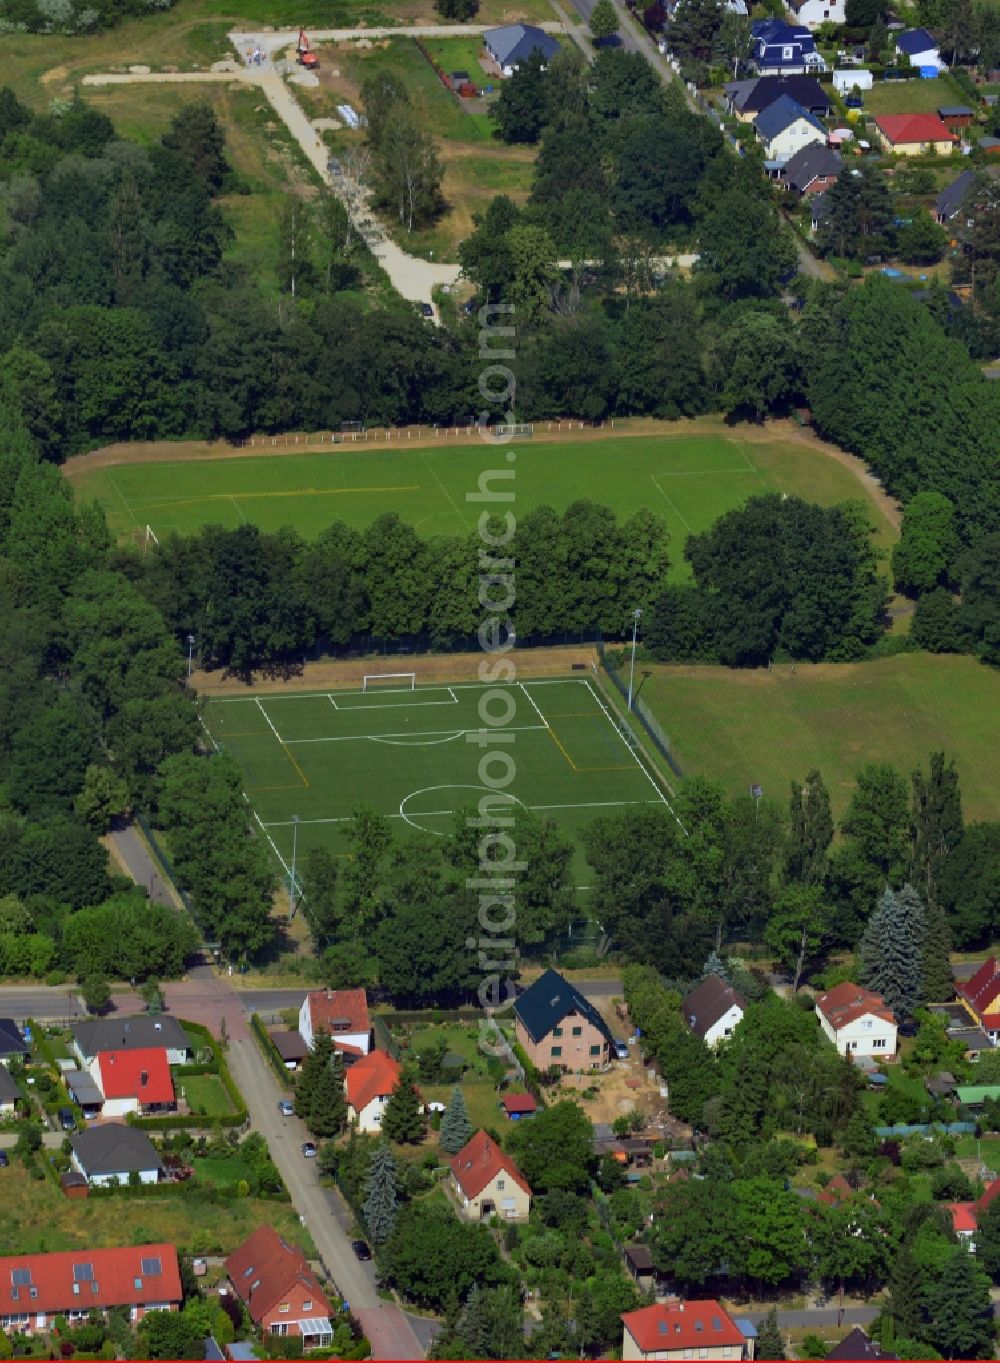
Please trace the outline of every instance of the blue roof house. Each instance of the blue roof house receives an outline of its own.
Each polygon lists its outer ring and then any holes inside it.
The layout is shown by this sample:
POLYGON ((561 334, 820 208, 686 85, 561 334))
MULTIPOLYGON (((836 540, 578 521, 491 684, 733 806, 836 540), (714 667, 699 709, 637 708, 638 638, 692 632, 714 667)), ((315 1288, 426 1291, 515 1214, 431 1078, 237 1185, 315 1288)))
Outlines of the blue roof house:
POLYGON ((895 44, 896 53, 908 57, 912 67, 943 69, 945 65, 941 60, 938 46, 926 29, 918 28, 901 32, 896 35, 895 44))
POLYGON ((755 20, 751 25, 751 59, 759 75, 815 74, 826 70, 826 63, 817 51, 813 35, 806 26, 789 24, 779 19, 755 20))
POLYGON ((766 160, 773 163, 784 164, 805 147, 814 143, 825 144, 827 135, 823 123, 789 96, 782 96, 759 113, 754 121, 754 127, 763 146, 766 160))
POLYGON ((539 27, 516 23, 488 30, 483 35, 483 41, 489 55, 496 63, 505 77, 511 76, 519 64, 537 51, 542 55, 543 61, 548 62, 558 49, 558 41, 539 27))

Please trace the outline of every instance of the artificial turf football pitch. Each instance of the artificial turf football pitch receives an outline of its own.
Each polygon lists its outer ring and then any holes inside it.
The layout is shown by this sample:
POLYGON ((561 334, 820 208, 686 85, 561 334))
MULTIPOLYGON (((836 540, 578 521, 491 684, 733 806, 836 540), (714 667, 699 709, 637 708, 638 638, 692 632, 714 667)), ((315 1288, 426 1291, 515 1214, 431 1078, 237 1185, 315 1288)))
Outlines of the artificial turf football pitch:
MULTIPOLYGON (((142 536, 148 524, 158 540, 171 533, 191 534, 207 523, 233 528, 249 521, 269 533, 289 525, 310 540, 337 519, 362 530, 387 511, 395 511, 423 537, 473 533, 481 507, 465 500, 477 488, 481 472, 505 463, 501 453, 482 443, 441 435, 439 444, 363 442, 333 446, 323 453, 228 454, 211 458, 106 463, 83 456, 66 467, 79 499, 99 501, 115 534, 142 536)), ((728 510, 763 492, 780 491, 825 505, 851 500, 865 503, 880 547, 890 546, 896 534, 851 471, 819 451, 785 437, 748 441, 724 433, 679 425, 663 433, 517 441, 514 492, 518 516, 543 503, 561 511, 579 497, 608 505, 622 518, 646 507, 667 521, 674 577, 688 575, 681 551, 687 535, 704 530, 728 510)))
POLYGON ((310 848, 324 847, 337 856, 346 850, 344 836, 359 801, 389 818, 396 833, 439 837, 451 828, 455 814, 491 792, 485 781, 506 779, 503 761, 479 773, 484 754, 506 753, 513 759, 514 778, 502 791, 515 802, 556 820, 577 846, 574 872, 578 885, 586 869, 581 850, 583 829, 596 817, 635 804, 669 804, 669 794, 590 678, 532 680, 505 686, 425 684, 413 688, 399 680, 382 682, 367 691, 289 692, 209 699, 202 718, 215 747, 231 754, 243 770, 245 792, 286 878, 290 874, 296 818, 297 869, 310 848), (480 715, 480 700, 486 691, 503 693, 490 702, 491 722, 507 715, 506 722, 491 730, 480 715), (491 741, 491 732, 513 737, 511 742, 491 741))

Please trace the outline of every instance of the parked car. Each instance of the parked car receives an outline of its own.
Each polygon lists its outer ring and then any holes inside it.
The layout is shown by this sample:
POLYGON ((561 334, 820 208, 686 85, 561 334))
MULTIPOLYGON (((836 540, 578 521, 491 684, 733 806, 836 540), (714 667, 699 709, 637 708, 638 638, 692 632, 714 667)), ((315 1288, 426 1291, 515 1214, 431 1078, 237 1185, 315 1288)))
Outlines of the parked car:
POLYGON ((421 315, 425 318, 434 318, 434 310, 432 304, 425 302, 420 305, 421 315))
POLYGON ((616 1041, 614 1044, 616 1060, 628 1060, 630 1055, 629 1047, 626 1042, 620 1041, 616 1041))
POLYGON ((70 1132, 75 1131, 77 1125, 75 1116, 72 1110, 66 1106, 58 1110, 58 1119, 61 1129, 65 1132, 70 1132))
POLYGON ((279 1102, 279 1112, 284 1117, 295 1116, 294 1102, 285 1098, 279 1102))
POLYGON ((317 1154, 317 1148, 315 1143, 311 1141, 307 1141, 302 1144, 301 1151, 304 1158, 315 1158, 317 1154))
POLYGON ((359 1261, 370 1261, 372 1258, 372 1252, 367 1243, 363 1240, 356 1240, 352 1242, 352 1249, 359 1261))
POLYGON ((4 1168, 9 1166, 9 1156, 5 1150, 0 1150, 0 1168, 4 1168))
POLYGON ((902 1022, 898 1027, 898 1035, 904 1037, 916 1037, 919 1029, 917 1023, 913 1021, 902 1022))

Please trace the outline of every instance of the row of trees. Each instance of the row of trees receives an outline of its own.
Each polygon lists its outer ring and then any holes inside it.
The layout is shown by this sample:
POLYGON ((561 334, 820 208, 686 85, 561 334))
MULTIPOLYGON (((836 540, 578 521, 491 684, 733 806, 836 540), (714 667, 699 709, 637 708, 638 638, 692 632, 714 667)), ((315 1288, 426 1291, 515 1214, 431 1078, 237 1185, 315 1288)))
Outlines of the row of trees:
MULTIPOLYGON (((254 669, 293 666, 317 646, 340 646, 370 637, 392 641, 427 635, 435 647, 474 637, 481 623, 480 584, 482 542, 477 533, 423 540, 394 513, 386 513, 362 533, 336 522, 309 544, 288 528, 269 535, 248 524, 232 531, 210 526, 191 538, 172 537, 142 555, 128 554, 122 561, 142 594, 159 609, 179 638, 194 632, 204 664, 247 677, 254 669)), ((599 630, 618 635, 625 626, 621 602, 650 607, 669 569, 666 526, 661 519, 644 509, 621 523, 606 506, 578 500, 560 514, 543 505, 518 520, 517 594, 507 612, 522 640, 599 630)), ((504 534, 504 521, 498 520, 493 534, 504 534)))

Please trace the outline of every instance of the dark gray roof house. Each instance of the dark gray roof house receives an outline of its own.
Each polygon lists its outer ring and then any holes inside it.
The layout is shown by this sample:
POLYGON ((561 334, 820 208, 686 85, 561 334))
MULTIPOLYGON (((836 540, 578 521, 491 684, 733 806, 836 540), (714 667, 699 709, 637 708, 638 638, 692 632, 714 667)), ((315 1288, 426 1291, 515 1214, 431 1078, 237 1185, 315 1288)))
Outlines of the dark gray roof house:
POLYGON ((9 1112, 20 1098, 20 1092, 14 1080, 4 1067, 0 1066, 0 1112, 5 1111, 9 1112))
POLYGON ((483 35, 483 41, 489 54, 504 71, 511 70, 535 52, 540 52, 544 61, 549 60, 558 49, 558 41, 539 27, 516 23, 488 30, 483 35))
POLYGON ((783 96, 789 97, 808 111, 819 117, 828 117, 832 108, 830 96, 815 78, 806 76, 772 76, 761 77, 752 82, 738 82, 739 86, 749 85, 749 89, 739 94, 733 102, 733 107, 740 113, 757 114, 783 96))
POLYGON ((928 52, 937 52, 937 44, 925 28, 917 28, 900 33, 896 35, 895 44, 898 51, 906 54, 912 58, 928 52))
POLYGON ((812 143, 794 154, 785 165, 783 180, 787 188, 801 195, 818 190, 820 186, 829 187, 839 176, 843 163, 838 153, 821 143, 812 143))
POLYGON ((734 1026, 741 1019, 747 1005, 743 996, 719 976, 712 973, 683 999, 681 1006, 682 1014, 685 1022, 692 1032, 710 1043, 722 1038, 709 1035, 722 1019, 733 1010, 739 1010, 739 1018, 735 1019, 734 1026))
POLYGON ((115 1177, 125 1183, 132 1172, 155 1179, 162 1174, 161 1161, 149 1138, 144 1132, 120 1123, 110 1123, 94 1127, 70 1138, 74 1163, 89 1181, 105 1181, 115 1177))
POLYGON ((975 169, 966 169, 939 193, 935 202, 934 213, 938 223, 944 223, 950 221, 958 214, 977 181, 975 169))
POLYGON ((549 969, 514 1001, 514 1013, 534 1042, 539 1042, 572 1013, 579 1013, 605 1036, 610 1045, 614 1043, 614 1037, 599 1011, 580 991, 557 972, 549 969))
POLYGON ((9 1018, 0 1018, 0 1064, 6 1064, 12 1059, 18 1057, 27 1057, 29 1048, 15 1022, 9 1018))
POLYGON ((826 1358, 838 1360, 898 1360, 899 1356, 884 1351, 859 1328, 853 1328, 842 1341, 827 1353, 826 1358))
POLYGON ((191 1056, 191 1043, 180 1023, 175 1018, 161 1015, 141 1014, 129 1017, 93 1019, 73 1026, 71 1030, 75 1047, 84 1064, 88 1064, 97 1054, 106 1051, 126 1051, 138 1049, 163 1048, 176 1054, 171 1057, 171 1064, 191 1056))

